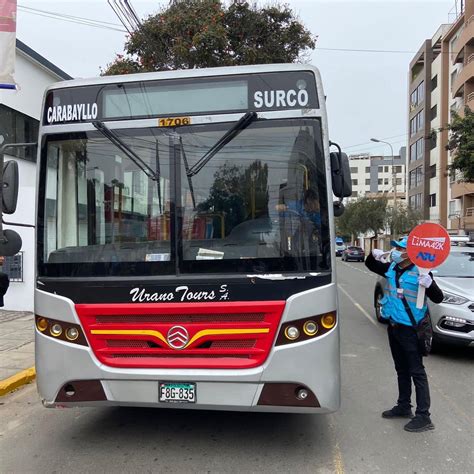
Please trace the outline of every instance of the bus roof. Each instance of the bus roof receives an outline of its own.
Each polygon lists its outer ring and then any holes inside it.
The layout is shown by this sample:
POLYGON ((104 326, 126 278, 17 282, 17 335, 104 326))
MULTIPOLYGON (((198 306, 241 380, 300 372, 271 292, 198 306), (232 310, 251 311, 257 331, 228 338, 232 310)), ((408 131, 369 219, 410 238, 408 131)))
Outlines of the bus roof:
POLYGON ((315 66, 308 64, 274 64, 233 66, 210 68, 179 70, 139 73, 123 75, 102 76, 98 77, 78 79, 57 82, 46 88, 45 93, 51 90, 92 85, 122 83, 142 81, 159 80, 200 77, 207 77, 259 73, 302 71, 310 71, 314 73, 318 82, 320 79, 320 72, 315 66))

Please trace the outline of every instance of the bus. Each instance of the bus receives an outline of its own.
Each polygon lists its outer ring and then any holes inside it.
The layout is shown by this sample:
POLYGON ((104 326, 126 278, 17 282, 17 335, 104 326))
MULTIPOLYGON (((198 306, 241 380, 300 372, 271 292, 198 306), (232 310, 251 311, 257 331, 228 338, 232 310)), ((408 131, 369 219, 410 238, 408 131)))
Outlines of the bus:
POLYGON ((350 194, 347 158, 340 150, 331 154, 323 87, 318 70, 314 66, 289 64, 216 68, 136 74, 62 82, 50 86, 45 92, 38 143, 37 266, 35 297, 36 370, 38 391, 45 407, 92 406, 138 406, 251 411, 326 413, 336 411, 340 404, 340 359, 334 247, 334 214, 341 211, 341 198, 350 194))

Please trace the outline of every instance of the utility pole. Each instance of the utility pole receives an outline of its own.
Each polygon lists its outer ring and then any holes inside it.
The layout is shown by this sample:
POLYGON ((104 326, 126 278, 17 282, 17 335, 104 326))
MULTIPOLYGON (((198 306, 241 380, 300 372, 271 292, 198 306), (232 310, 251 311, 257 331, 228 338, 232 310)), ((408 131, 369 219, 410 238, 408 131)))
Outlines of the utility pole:
MULTIPOLYGON (((391 156, 392 176, 393 198, 393 215, 396 216, 397 214, 397 184, 396 179, 397 181, 394 159, 394 153, 392 145, 388 142, 383 140, 372 138, 370 140, 377 143, 383 143, 389 146, 391 150, 391 156)), ((394 239, 397 236, 393 235, 394 239)))

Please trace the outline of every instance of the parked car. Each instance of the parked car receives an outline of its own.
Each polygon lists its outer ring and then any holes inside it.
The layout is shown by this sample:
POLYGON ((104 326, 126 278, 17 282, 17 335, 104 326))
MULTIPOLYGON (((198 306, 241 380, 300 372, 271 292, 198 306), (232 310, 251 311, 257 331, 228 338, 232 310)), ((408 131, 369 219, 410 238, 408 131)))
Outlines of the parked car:
MULTIPOLYGON (((474 247, 460 246, 451 248, 450 253, 447 259, 443 264, 432 271, 438 285, 444 293, 444 301, 439 304, 434 304, 428 298, 428 308, 433 329, 433 340, 440 343, 444 342, 474 346, 474 247)), ((380 303, 386 282, 385 278, 379 277, 376 283, 374 293, 374 304, 376 317, 379 322, 387 322, 382 317, 380 311, 380 303)))
POLYGON ((335 250, 336 256, 341 256, 343 252, 346 248, 346 246, 344 243, 336 242, 335 246, 335 250))
POLYGON ((364 250, 360 247, 352 246, 348 246, 342 253, 342 257, 341 259, 346 262, 351 260, 363 262, 365 257, 365 255, 364 250))

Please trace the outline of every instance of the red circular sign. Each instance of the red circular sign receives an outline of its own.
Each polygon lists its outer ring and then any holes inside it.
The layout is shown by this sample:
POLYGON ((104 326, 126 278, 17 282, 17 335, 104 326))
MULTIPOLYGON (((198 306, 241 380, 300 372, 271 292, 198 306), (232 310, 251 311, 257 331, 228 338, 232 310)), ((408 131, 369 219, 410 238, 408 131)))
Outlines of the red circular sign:
POLYGON ((450 239, 449 235, 444 227, 438 224, 432 223, 424 223, 415 227, 408 236, 407 249, 408 256, 412 263, 422 268, 433 268, 438 266, 444 262, 448 256, 450 251, 450 239))

